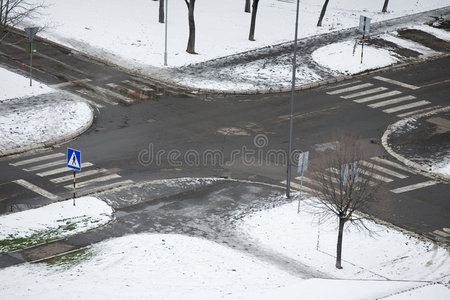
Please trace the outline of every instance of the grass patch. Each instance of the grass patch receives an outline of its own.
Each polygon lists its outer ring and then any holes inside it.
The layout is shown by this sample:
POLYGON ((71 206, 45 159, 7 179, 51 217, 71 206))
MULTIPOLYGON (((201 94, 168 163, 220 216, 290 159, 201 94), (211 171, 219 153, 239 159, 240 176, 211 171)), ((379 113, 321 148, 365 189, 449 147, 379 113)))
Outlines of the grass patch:
POLYGON ((69 269, 74 266, 84 261, 91 259, 94 255, 93 251, 89 248, 85 248, 78 251, 74 252, 61 256, 49 259, 44 262, 47 266, 52 267, 56 267, 65 269, 69 269))

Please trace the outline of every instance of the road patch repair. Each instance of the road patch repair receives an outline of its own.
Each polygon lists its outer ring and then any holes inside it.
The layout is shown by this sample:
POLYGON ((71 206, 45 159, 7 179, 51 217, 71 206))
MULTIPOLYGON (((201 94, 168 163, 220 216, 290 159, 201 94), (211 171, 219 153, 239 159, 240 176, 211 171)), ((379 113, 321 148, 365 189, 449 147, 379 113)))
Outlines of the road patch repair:
MULTIPOLYGON (((114 222, 83 234, 43 246, 42 250, 52 254, 55 248, 70 253, 33 264, 26 263, 1 269, 2 293, 5 297, 30 299, 45 295, 49 299, 56 299, 62 295, 69 300, 80 297, 97 298, 140 298, 144 297, 157 298, 256 298, 268 299, 275 295, 288 299, 296 299, 300 293, 307 298, 322 299, 364 299, 385 297, 389 299, 421 298, 448 299, 450 292, 442 283, 449 284, 449 253, 447 249, 391 227, 370 222, 367 225, 375 235, 349 228, 345 232, 343 270, 334 268, 335 243, 337 223, 333 219, 320 223, 311 205, 315 200, 311 198, 303 199, 301 213, 297 214, 297 202, 285 198, 282 190, 267 185, 212 178, 180 178, 143 183, 100 194, 84 201, 106 201, 116 210, 114 222), (342 288, 353 293, 336 294, 342 288), (74 251, 77 246, 81 251, 74 251)), ((29 254, 33 259, 39 248, 35 248, 29 254)), ((70 202, 64 209, 74 209, 70 202)))

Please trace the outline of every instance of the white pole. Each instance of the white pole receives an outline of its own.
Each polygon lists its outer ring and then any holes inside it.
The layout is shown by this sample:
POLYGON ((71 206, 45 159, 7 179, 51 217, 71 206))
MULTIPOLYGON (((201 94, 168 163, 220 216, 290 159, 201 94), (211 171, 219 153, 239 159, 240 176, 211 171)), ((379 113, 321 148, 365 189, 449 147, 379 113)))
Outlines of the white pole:
POLYGON ((299 0, 297 0, 296 22, 295 27, 294 51, 293 54, 292 78, 292 84, 290 112, 290 118, 289 141, 287 163, 287 174, 286 197, 290 199, 291 172, 291 161, 292 149, 293 127, 293 119, 294 103, 295 89, 296 67, 296 60, 297 44, 298 28, 299 6, 299 0))
POLYGON ((165 45, 164 62, 164 66, 167 66, 167 59, 168 53, 167 49, 168 47, 167 43, 168 27, 168 0, 165 0, 166 7, 165 18, 165 45))

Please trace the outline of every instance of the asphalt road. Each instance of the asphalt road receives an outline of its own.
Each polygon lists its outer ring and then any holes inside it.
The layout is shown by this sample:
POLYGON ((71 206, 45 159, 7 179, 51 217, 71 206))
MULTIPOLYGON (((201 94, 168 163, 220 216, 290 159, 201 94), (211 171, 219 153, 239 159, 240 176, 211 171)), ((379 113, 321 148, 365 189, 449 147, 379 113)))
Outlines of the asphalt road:
MULTIPOLYGON (((54 201, 51 197, 44 197, 16 180, 23 180, 60 199, 70 198, 72 194, 70 172, 49 174, 56 166, 41 167, 45 163, 57 160, 64 166, 66 147, 82 150, 83 161, 92 164, 80 173, 95 170, 92 175, 79 179, 79 196, 119 185, 164 178, 187 177, 226 177, 270 183, 282 186, 286 176, 286 168, 282 158, 288 146, 289 94, 215 97, 199 97, 180 95, 175 91, 160 86, 155 82, 91 60, 59 47, 41 43, 33 62, 35 79, 65 90, 90 101, 96 112, 94 124, 88 131, 73 141, 49 149, 0 158, 0 211, 4 213, 33 207, 54 201), (25 163, 24 161, 54 154, 56 158, 25 163), (87 180, 94 180, 92 185, 82 186, 87 180), (68 177, 63 182, 62 175, 68 177)), ((396 166, 386 165, 386 160, 400 164, 389 157, 380 144, 380 139, 387 126, 401 119, 402 115, 419 109, 425 111, 449 105, 450 57, 440 59, 382 73, 364 76, 334 85, 296 93, 293 148, 311 152, 310 160, 318 159, 337 131, 350 131, 360 136, 377 157, 386 159, 376 164, 404 176, 400 177, 380 171, 377 178, 390 179, 385 185, 387 192, 384 200, 372 204, 368 212, 381 219, 436 240, 448 243, 450 235, 444 235, 450 226, 449 186, 441 183, 420 184, 431 180, 396 166), (409 98, 418 106, 399 109, 400 104, 383 104, 384 99, 364 102, 374 88, 381 92, 409 98), (397 81, 386 81, 383 77, 397 81), (406 189, 414 184, 416 188, 406 189)), ((11 44, 0 42, 0 64, 27 74, 28 56, 20 46, 11 44)))

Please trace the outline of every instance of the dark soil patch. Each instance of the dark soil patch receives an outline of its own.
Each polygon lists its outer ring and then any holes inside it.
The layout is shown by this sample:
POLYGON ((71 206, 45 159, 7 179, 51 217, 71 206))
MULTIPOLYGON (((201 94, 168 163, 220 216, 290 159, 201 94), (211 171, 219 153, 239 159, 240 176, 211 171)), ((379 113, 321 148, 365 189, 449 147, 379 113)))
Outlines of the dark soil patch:
POLYGON ((442 52, 446 52, 450 51, 450 43, 444 40, 438 38, 431 34, 415 29, 404 29, 398 31, 400 37, 414 41, 419 43, 427 47, 436 51, 442 52))
POLYGON ((422 54, 418 52, 413 50, 401 47, 398 45, 392 42, 383 39, 377 38, 372 38, 368 44, 376 46, 376 47, 392 51, 399 55, 399 56, 407 58, 416 58, 418 57, 422 54))

